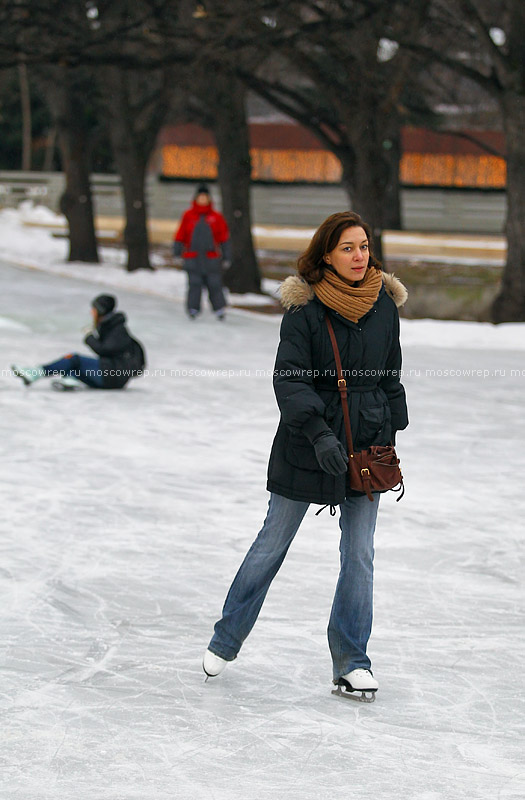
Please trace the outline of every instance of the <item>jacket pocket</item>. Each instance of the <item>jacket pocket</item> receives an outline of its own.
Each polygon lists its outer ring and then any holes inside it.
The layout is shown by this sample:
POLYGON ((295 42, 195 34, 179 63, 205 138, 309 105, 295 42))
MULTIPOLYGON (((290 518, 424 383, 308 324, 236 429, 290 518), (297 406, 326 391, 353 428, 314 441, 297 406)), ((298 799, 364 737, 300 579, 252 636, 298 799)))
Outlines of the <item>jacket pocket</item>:
POLYGON ((364 449, 372 445, 386 444, 391 439, 390 409, 388 403, 380 406, 362 408, 359 413, 359 427, 357 440, 354 444, 355 449, 364 449))
POLYGON ((307 470, 322 470, 317 459, 313 445, 308 440, 300 431, 296 432, 292 432, 287 427, 285 442, 285 460, 291 465, 295 467, 307 470))

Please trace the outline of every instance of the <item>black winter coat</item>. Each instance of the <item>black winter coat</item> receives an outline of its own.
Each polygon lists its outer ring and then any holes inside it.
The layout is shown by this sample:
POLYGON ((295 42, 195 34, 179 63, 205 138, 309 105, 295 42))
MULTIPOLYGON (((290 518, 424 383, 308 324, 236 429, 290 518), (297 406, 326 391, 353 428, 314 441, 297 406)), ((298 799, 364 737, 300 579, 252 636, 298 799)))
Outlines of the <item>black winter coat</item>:
POLYGON ((104 317, 97 327, 98 338, 91 333, 83 340, 100 358, 100 365, 103 376, 103 387, 109 389, 122 388, 132 376, 133 358, 133 339, 128 332, 125 324, 126 318, 122 312, 115 312, 104 317))
POLYGON ((343 372, 347 382, 349 411, 355 450, 360 450, 372 445, 386 445, 396 432, 407 427, 408 419, 404 388, 400 382, 401 359, 398 306, 406 302, 407 292, 402 283, 392 275, 383 273, 383 285, 374 306, 355 324, 319 302, 310 286, 297 276, 289 277, 281 286, 281 299, 287 311, 283 318, 274 374, 274 388, 281 416, 269 461, 267 490, 291 499, 321 504, 339 505, 347 495, 361 494, 349 488, 347 475, 332 476, 321 469, 317 460, 312 442, 321 431, 331 429, 347 449, 340 396, 337 387, 337 373, 334 355, 324 315, 330 314, 340 352, 343 372))

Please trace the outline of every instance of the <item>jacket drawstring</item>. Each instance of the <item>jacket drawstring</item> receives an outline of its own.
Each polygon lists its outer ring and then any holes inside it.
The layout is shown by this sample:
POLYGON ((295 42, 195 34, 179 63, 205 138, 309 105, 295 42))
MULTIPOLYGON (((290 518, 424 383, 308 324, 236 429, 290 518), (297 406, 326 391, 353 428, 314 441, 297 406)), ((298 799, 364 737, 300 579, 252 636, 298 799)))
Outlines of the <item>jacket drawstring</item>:
POLYGON ((317 516, 328 507, 330 508, 330 516, 335 516, 336 514, 336 506, 331 504, 326 504, 316 512, 315 516, 317 516))

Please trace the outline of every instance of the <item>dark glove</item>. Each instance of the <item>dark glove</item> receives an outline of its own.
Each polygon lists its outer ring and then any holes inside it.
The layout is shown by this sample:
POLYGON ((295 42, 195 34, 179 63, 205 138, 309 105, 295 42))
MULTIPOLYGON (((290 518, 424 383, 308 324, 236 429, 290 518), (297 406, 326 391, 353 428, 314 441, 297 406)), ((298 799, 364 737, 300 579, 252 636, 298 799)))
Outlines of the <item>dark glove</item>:
POLYGON ((348 457, 342 444, 331 431, 323 431, 312 443, 314 447, 317 459, 323 471, 335 476, 346 472, 348 461, 348 457))
POLYGON ((182 253, 183 248, 183 244, 178 241, 174 241, 172 250, 173 252, 174 263, 178 266, 181 266, 183 262, 182 253))

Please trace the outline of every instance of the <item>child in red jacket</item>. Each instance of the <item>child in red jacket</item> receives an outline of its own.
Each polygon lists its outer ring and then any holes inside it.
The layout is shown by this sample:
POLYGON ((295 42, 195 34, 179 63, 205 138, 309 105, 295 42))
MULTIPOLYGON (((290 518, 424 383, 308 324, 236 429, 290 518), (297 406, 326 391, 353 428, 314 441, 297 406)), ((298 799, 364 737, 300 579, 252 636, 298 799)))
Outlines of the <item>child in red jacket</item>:
POLYGON ((225 307, 226 303, 222 286, 221 266, 228 267, 231 263, 231 249, 229 231, 225 218, 213 207, 208 187, 202 183, 197 189, 192 206, 184 213, 179 227, 174 237, 173 253, 177 257, 183 256, 184 266, 188 276, 187 313, 192 320, 200 313, 202 288, 207 286, 210 302, 217 318, 221 320, 225 318, 225 307))

